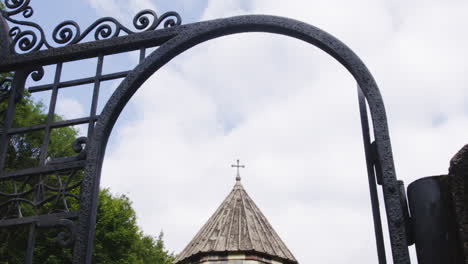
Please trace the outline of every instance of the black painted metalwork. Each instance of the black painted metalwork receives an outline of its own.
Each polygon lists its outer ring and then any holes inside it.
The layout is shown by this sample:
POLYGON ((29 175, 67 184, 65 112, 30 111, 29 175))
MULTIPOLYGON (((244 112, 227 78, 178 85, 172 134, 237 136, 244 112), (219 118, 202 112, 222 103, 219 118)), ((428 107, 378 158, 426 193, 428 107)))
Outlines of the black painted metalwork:
MULTIPOLYGON (((122 35, 123 34, 131 35, 139 32, 155 30, 161 23, 166 28, 181 24, 181 19, 179 14, 175 12, 168 12, 159 17, 153 10, 143 10, 136 15, 133 20, 133 25, 137 31, 133 31, 123 25, 118 21, 111 17, 107 17, 99 19, 89 26, 82 33, 79 25, 74 21, 68 20, 61 23, 55 27, 52 34, 52 38, 55 44, 60 45, 70 45, 80 43, 94 32, 94 40, 111 39, 122 35)), ((33 10, 30 5, 30 0, 8 0, 4 3, 9 10, 2 11, 4 18, 15 25, 9 31, 9 35, 12 39, 11 52, 15 53, 20 52, 25 53, 39 50, 43 48, 51 49, 54 48, 47 39, 43 29, 37 24, 32 22, 16 20, 12 17, 22 12, 23 18, 30 18, 33 14, 33 10), (19 24, 27 28, 28 29, 20 29, 19 24)))
POLYGON ((24 263, 33 263, 36 230, 42 228, 66 227, 67 232, 57 235, 60 246, 73 246, 73 264, 90 264, 92 252, 101 168, 108 139, 115 122, 131 97, 148 78, 176 56, 198 44, 218 37, 245 32, 260 32, 280 34, 299 39, 319 48, 340 62, 356 80, 358 87, 364 143, 375 228, 379 262, 386 263, 383 237, 378 203, 376 182, 382 186, 389 232, 393 263, 410 263, 406 227, 405 210, 399 191, 401 187, 396 178, 384 104, 377 85, 368 69, 355 53, 343 43, 323 30, 302 22, 281 17, 260 15, 241 16, 182 25, 180 17, 176 12, 168 12, 159 17, 152 11, 145 10, 137 14, 132 22, 136 30, 131 30, 112 18, 99 19, 82 32, 76 22, 66 21, 58 25, 51 34, 53 45, 49 42, 43 29, 38 24, 14 18, 19 15, 26 20, 34 14, 29 0, 8 0, 0 21, 0 72, 15 72, 14 77, 1 83, 0 99, 8 101, 8 106, 3 113, 0 147, 0 184, 7 183, 14 187, 8 192, 0 192, 0 199, 5 202, 0 204, 0 228, 22 225, 29 225, 29 232, 24 263), (48 65, 55 65, 53 83, 29 86, 26 90, 32 94, 44 91, 52 91, 47 120, 42 124, 36 124, 26 127, 12 127, 16 104, 20 102, 25 90, 26 81, 30 75, 34 81, 44 77, 44 68, 48 65), (58 91, 83 84, 93 84, 91 105, 88 116, 67 120, 54 120, 58 91), (43 140, 39 152, 37 166, 8 171, 5 162, 8 144, 18 135, 26 133, 43 133, 43 140), (71 157, 49 157, 48 152, 50 134, 53 129, 87 123, 88 129, 87 137, 78 138, 72 146, 78 155, 71 157), (132 70, 106 74, 102 72, 106 56, 129 51, 140 51, 140 63, 132 70), (65 81, 61 80, 63 65, 69 62, 88 58, 97 58, 95 75, 65 81), (96 111, 102 81, 123 79, 100 113, 96 111), (34 207, 32 215, 23 215, 23 206, 34 207), (373 137, 372 143, 366 104, 369 108, 373 137), (145 50, 150 47, 159 47, 147 56, 145 50), (68 206, 73 199, 78 209, 68 206))
POLYGON ((410 204, 413 223, 413 230, 417 256, 419 263, 443 264, 448 263, 463 263, 463 259, 459 247, 459 242, 457 238, 458 233, 458 229, 455 223, 455 217, 454 213, 451 209, 452 199, 449 189, 449 180, 445 174, 444 176, 435 176, 422 178, 411 183, 408 188, 408 197, 410 204))
POLYGON ((358 85, 357 89, 358 91, 358 99, 360 112, 362 132, 363 136, 364 148, 366 158, 368 178, 371 202, 375 233, 378 258, 380 264, 386 264, 385 246, 383 236, 378 196, 377 186, 376 182, 375 169, 377 157, 374 152, 372 146, 369 128, 369 123, 367 109, 367 105, 363 94, 361 90, 358 85))

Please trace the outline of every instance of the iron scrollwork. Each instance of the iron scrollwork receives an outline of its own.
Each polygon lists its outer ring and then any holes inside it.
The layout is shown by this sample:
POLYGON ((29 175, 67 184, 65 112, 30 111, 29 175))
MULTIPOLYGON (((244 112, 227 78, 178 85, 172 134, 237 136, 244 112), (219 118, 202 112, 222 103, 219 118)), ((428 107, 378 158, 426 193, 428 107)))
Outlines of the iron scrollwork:
MULTIPOLYGON (((10 96, 12 89, 17 89, 14 93, 14 100, 10 103, 15 104, 19 102, 23 99, 25 83, 28 76, 30 75, 33 80, 37 82, 43 78, 44 74, 44 69, 41 65, 34 68, 26 69, 23 71, 19 71, 15 74, 11 74, 5 73, 0 80, 0 103, 7 101, 10 96)), ((0 110, 0 133, 3 133, 5 126, 5 120, 7 120, 7 113, 8 107, 2 107, 0 110)))
POLYGON ((44 74, 44 69, 41 65, 37 67, 28 69, 23 72, 18 72, 16 77, 12 74, 5 74, 1 76, 0 83, 0 103, 9 98, 11 90, 15 83, 18 90, 15 95, 15 103, 17 103, 23 98, 24 89, 26 78, 30 75, 33 80, 37 82, 43 78, 44 74))
POLYGON ((5 75, 6 76, 1 76, 2 79, 0 81, 0 102, 2 102, 9 97, 11 85, 12 85, 13 79, 11 76, 5 75))
POLYGON ((0 192, 0 210, 1 220, 57 213, 67 213, 73 210, 74 204, 79 202, 79 198, 77 194, 82 182, 80 170, 72 169, 66 171, 56 172, 52 174, 44 174, 24 177, 26 178, 22 180, 2 187, 8 187, 8 191, 3 188, 0 192))
POLYGON ((65 227, 67 230, 69 234, 68 235, 64 232, 59 232, 56 238, 57 243, 61 246, 64 247, 70 247, 72 246, 76 236, 76 227, 75 223, 71 220, 67 219, 47 219, 38 222, 36 227, 43 228, 47 228, 60 226, 61 227, 65 227))
POLYGON ((152 10, 144 10, 137 13, 133 19, 133 26, 136 30, 132 30, 122 24, 114 18, 110 17, 106 17, 98 19, 83 31, 75 21, 69 20, 63 22, 56 26, 52 33, 53 44, 49 43, 43 30, 38 24, 28 21, 21 21, 11 18, 15 15, 22 13, 23 18, 30 18, 34 13, 29 0, 6 0, 5 5, 9 10, 1 12, 5 19, 15 25, 9 31, 9 35, 12 39, 11 52, 14 53, 26 53, 43 49, 51 49, 55 46, 65 46, 79 43, 94 33, 94 40, 100 40, 109 39, 121 36, 123 34, 129 35, 143 32, 155 30, 161 25, 165 28, 181 25, 182 21, 180 15, 176 12, 170 11, 159 16, 152 10), (23 29, 16 25, 20 25, 27 29, 23 29))
POLYGON ((60 158, 50 159, 47 161, 47 165, 52 165, 70 162, 76 161, 83 160, 86 158, 86 145, 88 142, 88 138, 86 137, 78 137, 72 144, 72 148, 76 154, 77 153, 79 154, 69 157, 64 157, 60 158))

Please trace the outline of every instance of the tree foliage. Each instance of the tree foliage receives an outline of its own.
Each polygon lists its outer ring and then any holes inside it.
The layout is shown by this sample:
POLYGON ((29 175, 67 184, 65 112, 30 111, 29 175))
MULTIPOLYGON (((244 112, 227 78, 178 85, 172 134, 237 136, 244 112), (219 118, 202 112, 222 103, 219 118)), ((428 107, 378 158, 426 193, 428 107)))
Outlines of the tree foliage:
MULTIPOLYGON (((114 195, 107 189, 102 189, 99 194, 98 210, 95 237, 95 247, 93 255, 93 263, 98 264, 171 264, 175 257, 165 249, 162 231, 158 237, 154 237, 144 234, 137 225, 135 212, 128 197, 124 195, 114 195)), ((7 150, 5 170, 18 170, 37 166, 44 135, 44 130, 12 136, 7 150)), ((26 245, 28 230, 27 226, 17 226, 8 228, 0 228, 0 264, 13 264, 24 263, 26 245)), ((65 249, 56 244, 55 237, 60 230, 47 230, 38 229, 34 254, 34 263, 49 264, 56 264, 71 263, 71 249, 65 249)), ((34 101, 27 92, 24 97, 16 106, 13 127, 23 127, 45 123, 47 118, 46 108, 43 103, 34 101)), ((51 130, 48 152, 48 156, 55 157, 71 156, 75 154, 70 146, 78 135, 78 131, 70 126, 51 130)), ((7 193, 13 189, 12 181, 0 181, 0 190, 7 193)), ((0 113, 7 108, 6 102, 0 102, 0 113)), ((75 211, 78 207, 78 202, 69 204, 75 211)), ((57 121, 63 119, 56 114, 53 118, 57 121)), ((3 74, 0 78, 6 78, 9 74, 3 74)), ((0 210, 0 219, 4 217, 0 210)), ((0 204, 4 198, 0 197, 0 204)))
POLYGON ((148 263, 169 264, 173 262, 173 255, 168 253, 164 246, 162 231, 157 238, 143 234, 136 224, 136 215, 127 196, 123 195, 112 195, 108 189, 104 189, 100 191, 99 199, 98 218, 96 227, 95 244, 95 253, 93 257, 93 263, 106 264, 144 264, 148 263))
MULTIPOLYGON (((10 138, 6 159, 6 171, 23 169, 36 167, 39 160, 40 150, 44 137, 44 130, 40 130, 29 133, 15 135, 10 138)), ((25 127, 33 125, 42 124, 46 122, 47 116, 45 108, 42 102, 34 102, 27 93, 22 100, 16 104, 15 112, 12 127, 25 127)), ((64 127, 62 128, 52 129, 48 146, 48 156, 55 158, 60 157, 71 156, 75 154, 72 149, 71 146, 77 136, 78 131, 72 127, 64 127)), ((7 102, 0 103, 0 110, 5 110, 7 102)), ((58 121, 62 119, 59 115, 54 115, 54 121, 58 121)))
MULTIPOLYGON (((40 151, 45 136, 44 129, 27 133, 12 135, 9 139, 5 161, 4 171, 14 171, 38 166, 40 151)), ((26 243, 28 234, 28 225, 23 225, 0 229, 0 263, 24 263, 26 243)), ((67 263, 62 260, 71 258, 71 250, 59 247, 55 241, 56 232, 50 230, 38 229, 36 239, 35 260, 41 263, 67 263)), ((25 127, 45 123, 47 118, 46 108, 42 102, 35 102, 29 93, 25 92, 24 96, 15 106, 15 112, 12 127, 25 127)), ((48 148, 48 156, 55 157, 71 156, 75 154, 71 146, 78 134, 77 130, 72 127, 64 127, 51 130, 48 148)), ((0 181, 0 189, 2 193, 10 194, 15 192, 15 190, 22 191, 35 188, 37 177, 29 179, 9 179, 0 181)), ((45 213, 51 210, 51 206, 43 206, 40 211, 32 206, 22 205, 21 210, 22 217, 45 213)), ((14 203, 9 204, 0 208, 0 219, 11 217, 15 217, 12 213, 19 214, 14 203)), ((71 210, 79 208, 77 200, 71 200, 68 204, 71 210)), ((2 120, 7 107, 7 102, 3 101, 0 105, 0 113, 2 113, 2 120)), ((48 177, 47 182, 52 186, 56 186, 57 177, 48 177)), ((0 194, 0 204, 7 202, 11 198, 0 194)), ((54 121, 62 120, 60 116, 54 115, 54 121)), ((2 78, 11 78, 11 74, 4 74, 2 78)), ((72 194, 79 195, 78 188, 72 194)), ((35 198, 29 197, 30 201, 35 198)), ((78 176, 75 182, 79 181, 78 176)))

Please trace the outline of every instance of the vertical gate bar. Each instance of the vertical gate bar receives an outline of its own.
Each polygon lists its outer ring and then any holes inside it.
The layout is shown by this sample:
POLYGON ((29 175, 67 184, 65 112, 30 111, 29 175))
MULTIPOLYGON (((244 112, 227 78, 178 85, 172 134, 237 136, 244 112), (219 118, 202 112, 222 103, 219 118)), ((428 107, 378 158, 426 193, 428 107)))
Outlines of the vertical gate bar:
POLYGON ((11 38, 9 34, 10 28, 3 15, 0 15, 0 61, 2 61, 8 56, 11 54, 11 38))
MULTIPOLYGON (((5 163, 7 150, 10 137, 8 134, 9 129, 10 129, 12 124, 15 111, 15 106, 16 88, 14 84, 15 83, 12 83, 10 89, 10 93, 9 97, 6 111, 4 114, 3 124, 2 131, 0 146, 0 169, 2 174, 3 174, 5 163)), ((15 74, 17 78, 19 76, 15 74)))
POLYGON ((50 100, 48 116, 46 121, 46 125, 45 129, 43 142, 41 146, 40 155, 40 159, 39 166, 44 166, 46 161, 48 149, 50 135, 51 129, 51 125, 53 122, 58 93, 58 86, 60 81, 63 63, 61 62, 57 64, 52 91, 51 99, 50 100))
POLYGON ((35 243, 35 237, 36 223, 34 222, 31 224, 30 224, 28 237, 27 248, 26 256, 25 260, 25 264, 32 264, 33 262, 34 251, 35 243))
POLYGON ((24 89, 25 81, 30 71, 27 69, 26 69, 15 72, 12 83, 11 82, 10 93, 8 103, 6 111, 4 118, 4 123, 3 125, 0 146, 0 168, 1 174, 3 174, 5 165, 5 161, 9 142, 10 136, 8 133, 13 123, 16 106, 16 98, 18 93, 20 89, 24 89))
POLYGON ((367 169, 368 178, 371 202, 374 226, 375 235, 376 239, 376 244, 379 262, 381 264, 386 264, 386 259, 385 248, 383 238, 382 225, 380 213, 376 181, 374 169, 374 157, 372 157, 371 142, 369 130, 369 125, 366 102, 363 94, 361 88, 357 84, 359 106, 364 147, 367 169))
MULTIPOLYGON (((16 201, 15 204, 16 202, 16 207, 18 215, 19 218, 23 217, 21 208, 21 204, 20 201, 16 201)), ((17 195, 18 194, 17 185, 15 181, 13 184, 13 187, 14 195, 17 195)))
POLYGON ((87 134, 88 139, 90 139, 93 133, 95 122, 97 107, 100 89, 101 80, 103 65, 104 55, 99 55, 96 70, 93 93, 92 99, 92 103, 90 113, 90 118, 88 128, 88 136, 87 134))
POLYGON ((139 63, 141 63, 145 58, 146 54, 146 50, 147 49, 143 48, 139 50, 141 51, 140 52, 139 63))

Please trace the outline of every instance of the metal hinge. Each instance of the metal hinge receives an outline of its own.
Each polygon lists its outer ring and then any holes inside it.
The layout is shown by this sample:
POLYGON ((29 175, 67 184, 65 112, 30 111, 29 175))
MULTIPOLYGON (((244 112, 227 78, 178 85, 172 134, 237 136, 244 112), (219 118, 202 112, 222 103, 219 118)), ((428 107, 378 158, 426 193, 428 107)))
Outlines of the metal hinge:
POLYGON ((413 244, 414 244, 414 240, 412 224, 412 219, 409 212, 408 202, 405 189, 404 183, 401 179, 397 181, 398 185, 400 202, 402 208, 406 235, 407 245, 409 246, 413 244))
POLYGON ((377 184, 382 185, 383 183, 382 175, 382 171, 380 163, 378 157, 378 153, 376 143, 374 140, 371 144, 371 152, 372 162, 374 166, 377 184))

